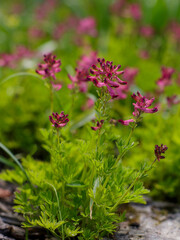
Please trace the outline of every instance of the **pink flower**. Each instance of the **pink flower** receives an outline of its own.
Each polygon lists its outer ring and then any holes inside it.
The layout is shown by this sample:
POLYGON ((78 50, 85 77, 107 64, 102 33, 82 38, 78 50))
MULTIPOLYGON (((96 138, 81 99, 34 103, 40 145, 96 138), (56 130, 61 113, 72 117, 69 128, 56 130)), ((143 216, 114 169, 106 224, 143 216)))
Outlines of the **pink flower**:
POLYGON ((95 19, 92 17, 88 17, 86 18, 80 19, 77 29, 77 30, 79 34, 85 34, 95 37, 97 35, 96 24, 95 19))
POLYGON ((167 103, 169 108, 173 106, 171 105, 179 104, 180 103, 180 99, 177 99, 177 95, 174 95, 170 97, 167 97, 167 103))
POLYGON ((142 16, 142 13, 140 5, 138 3, 134 3, 130 5, 130 13, 132 17, 133 18, 135 19, 133 20, 141 20, 142 16))
POLYGON ((150 99, 147 99, 144 95, 144 97, 138 92, 137 91, 137 96, 134 92, 132 96, 131 96, 136 102, 137 103, 133 103, 134 107, 134 111, 133 114, 135 117, 139 117, 141 113, 154 113, 158 111, 157 107, 151 108, 153 109, 148 109, 152 104, 154 100, 154 98, 150 99))
POLYGON ((91 127, 92 130, 96 131, 101 129, 104 122, 104 120, 100 120, 100 121, 101 122, 97 121, 96 127, 91 127))
POLYGON ((115 1, 111 6, 111 12, 112 12, 118 15, 122 15, 122 11, 125 5, 126 1, 127 0, 118 0, 120 1, 115 1))
POLYGON ((164 159, 166 157, 161 155, 163 154, 161 153, 165 153, 165 151, 169 148, 165 145, 161 144, 161 146, 155 145, 155 149, 154 153, 155 151, 156 160, 160 161, 160 159, 164 159))
POLYGON ((171 33, 172 31, 172 34, 175 40, 178 42, 180 41, 180 24, 177 22, 172 22, 170 25, 170 29, 169 27, 170 31, 171 33))
POLYGON ((39 20, 43 20, 48 17, 49 14, 56 8, 57 2, 56 0, 46 0, 42 2, 36 9, 36 19, 39 20))
POLYGON ((27 58, 32 57, 33 53, 28 49, 25 46, 21 45, 17 47, 14 53, 10 54, 11 53, 4 53, 0 55, 0 66, 5 67, 13 68, 16 67, 17 63, 23 58, 27 58))
POLYGON ((90 70, 90 73, 96 76, 89 76, 88 79, 93 82, 95 86, 99 88, 103 87, 107 87, 107 89, 112 98, 114 98, 118 97, 118 95, 113 88, 117 88, 121 86, 121 85, 125 85, 128 83, 124 81, 123 81, 120 79, 119 79, 118 75, 120 75, 124 72, 119 70, 121 66, 121 65, 116 66, 115 64, 113 67, 113 62, 107 61, 106 62, 104 58, 101 59, 99 58, 97 59, 98 63, 99 61, 100 67, 98 67, 94 64, 90 70))
POLYGON ((148 25, 144 26, 143 25, 140 29, 140 32, 142 36, 146 38, 150 38, 153 37, 154 33, 154 31, 153 27, 152 27, 148 25))
POLYGON ((159 86, 161 92, 163 92, 166 85, 167 86, 172 84, 171 77, 175 70, 174 69, 169 67, 169 68, 163 66, 161 69, 162 74, 161 78, 157 81, 157 85, 159 86))
POLYGON ((66 126, 69 121, 68 117, 67 119, 68 115, 65 115, 63 111, 59 114, 56 112, 57 113, 52 113, 52 116, 49 116, 49 119, 51 123, 53 123, 52 127, 53 126, 57 128, 60 128, 66 126))
POLYGON ((152 104, 154 100, 154 98, 150 99, 147 99, 144 95, 144 98, 138 91, 136 96, 135 92, 131 97, 137 102, 135 103, 133 103, 134 109, 133 116, 135 117, 135 121, 134 119, 125 120, 119 120, 117 121, 124 125, 129 125, 129 123, 134 122, 138 122, 140 117, 142 113, 154 113, 158 111, 158 108, 156 107, 149 109, 149 108, 152 104))
POLYGON ((55 60, 56 56, 51 53, 44 55, 44 62, 45 62, 44 64, 40 64, 38 65, 38 69, 35 71, 39 74, 43 76, 43 79, 47 78, 51 78, 51 76, 54 80, 56 79, 55 75, 56 73, 61 71, 60 67, 61 65, 61 61, 59 60, 55 60))
POLYGON ((97 63, 97 53, 96 51, 92 51, 89 56, 87 55, 82 55, 80 59, 77 63, 79 71, 80 70, 87 70, 89 75, 89 69, 90 69, 92 65, 97 63))
POLYGON ((124 70, 123 79, 128 82, 128 85, 133 83, 134 81, 134 79, 138 73, 138 69, 137 68, 133 68, 129 67, 124 70))
POLYGON ((81 58, 78 62, 78 68, 75 69, 76 73, 75 76, 68 75, 69 78, 72 82, 72 84, 69 84, 68 87, 69 89, 73 89, 77 86, 78 87, 80 92, 87 92, 88 85, 87 85, 89 73, 90 73, 90 69, 91 65, 96 63, 97 61, 97 53, 95 52, 91 52, 90 56, 84 56, 86 55, 81 56, 81 58))
POLYGON ((81 70, 75 69, 76 73, 75 76, 72 76, 68 74, 69 79, 72 81, 72 84, 69 84, 68 87, 69 89, 73 89, 77 86, 79 87, 79 91, 82 92, 86 92, 87 90, 87 80, 88 82, 87 77, 87 72, 83 70, 79 71, 81 70))
POLYGON ((127 68, 124 70, 123 79, 123 80, 127 81, 127 84, 125 85, 120 85, 119 87, 111 89, 109 92, 111 93, 112 98, 114 98, 114 95, 116 99, 125 99, 127 96, 128 90, 129 92, 129 87, 133 84, 135 76, 137 75, 138 71, 138 69, 134 68, 127 68))
POLYGON ((29 38, 34 39, 35 39, 35 41, 38 39, 43 38, 45 35, 44 31, 41 29, 37 27, 32 26, 32 28, 31 26, 28 30, 28 34, 29 38))
POLYGON ((22 45, 18 46, 17 47, 15 53, 15 55, 17 60, 21 60, 23 58, 27 58, 32 57, 33 54, 29 49, 22 45))
POLYGON ((1 67, 5 67, 14 68, 16 66, 15 62, 16 58, 15 55, 11 54, 4 54, 6 53, 0 55, 0 65, 1 67))
POLYGON ((135 121, 134 119, 130 119, 128 120, 123 120, 125 121, 121 120, 118 120, 118 122, 119 122, 123 125, 128 125, 132 122, 136 122, 135 121))

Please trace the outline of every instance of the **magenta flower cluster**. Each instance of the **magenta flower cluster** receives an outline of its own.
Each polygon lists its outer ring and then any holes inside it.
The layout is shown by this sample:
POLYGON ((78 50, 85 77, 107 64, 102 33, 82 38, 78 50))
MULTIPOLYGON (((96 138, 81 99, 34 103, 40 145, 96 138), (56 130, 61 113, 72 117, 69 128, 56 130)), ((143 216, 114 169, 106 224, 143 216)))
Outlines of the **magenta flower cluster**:
POLYGON ((165 145, 161 144, 161 146, 155 145, 155 151, 154 149, 155 155, 157 160, 160 161, 160 159, 164 159, 166 157, 161 155, 164 153, 165 153, 165 151, 169 148, 165 145))
POLYGON ((90 73, 95 76, 89 76, 88 79, 93 82, 95 86, 99 88, 103 87, 107 87, 107 89, 112 98, 117 98, 118 96, 117 92, 113 89, 117 89, 121 87, 121 85, 125 85, 128 83, 126 82, 121 80, 118 76, 122 74, 124 72, 119 70, 121 66, 122 65, 114 65, 113 67, 113 62, 107 61, 106 62, 104 58, 101 59, 99 57, 97 60, 100 66, 101 67, 99 67, 94 64, 90 70, 90 73))
POLYGON ((148 99, 144 96, 141 95, 140 92, 137 92, 137 96, 134 92, 132 96, 131 96, 136 102, 137 103, 133 103, 134 107, 133 117, 134 115, 135 119, 134 121, 134 119, 124 120, 126 121, 121 120, 117 120, 122 124, 125 125, 129 125, 129 123, 138 121, 139 118, 142 113, 154 113, 158 111, 158 108, 156 107, 149 109, 149 108, 152 104, 154 100, 154 98, 150 99, 148 99))
POLYGON ((57 128, 61 128, 67 125, 68 121, 69 123, 68 115, 65 115, 63 111, 59 114, 56 112, 57 113, 52 113, 52 116, 49 116, 49 119, 52 124, 54 125, 51 125, 57 128))
POLYGON ((55 81, 56 79, 56 78, 55 74, 61 71, 60 67, 61 65, 61 61, 59 60, 55 60, 56 58, 56 56, 51 53, 47 54, 45 54, 44 57, 44 62, 46 63, 42 64, 38 64, 38 69, 36 70, 36 74, 37 73, 43 76, 43 79, 47 78, 51 78, 52 77, 55 81))
POLYGON ((139 117, 141 113, 154 113, 158 111, 158 109, 159 108, 155 107, 151 109, 147 109, 151 106, 155 99, 154 98, 150 99, 148 99, 144 96, 141 95, 140 92, 137 92, 137 96, 134 92, 132 96, 131 96, 136 102, 137 103, 133 103, 134 107, 134 111, 133 114, 135 117, 139 117))

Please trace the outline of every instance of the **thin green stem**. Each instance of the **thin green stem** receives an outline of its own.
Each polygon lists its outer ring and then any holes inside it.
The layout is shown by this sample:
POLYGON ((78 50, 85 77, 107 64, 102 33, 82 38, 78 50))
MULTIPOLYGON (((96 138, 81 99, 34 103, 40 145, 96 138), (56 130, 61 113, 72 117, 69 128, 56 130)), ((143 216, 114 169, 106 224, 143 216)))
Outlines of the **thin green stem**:
POLYGON ((127 145, 128 145, 131 139, 133 133, 137 125, 135 122, 134 125, 131 129, 129 135, 127 139, 127 145))
POLYGON ((77 86, 74 86, 76 87, 72 89, 72 95, 71 93, 72 97, 71 110, 70 115, 72 119, 74 107, 76 92, 77 94, 77 86))
POLYGON ((59 128, 57 128, 57 136, 58 144, 58 148, 60 145, 60 139, 59 128))
POLYGON ((101 135, 100 132, 101 134, 101 129, 98 130, 98 135, 96 145, 96 156, 99 157, 99 148, 101 135))

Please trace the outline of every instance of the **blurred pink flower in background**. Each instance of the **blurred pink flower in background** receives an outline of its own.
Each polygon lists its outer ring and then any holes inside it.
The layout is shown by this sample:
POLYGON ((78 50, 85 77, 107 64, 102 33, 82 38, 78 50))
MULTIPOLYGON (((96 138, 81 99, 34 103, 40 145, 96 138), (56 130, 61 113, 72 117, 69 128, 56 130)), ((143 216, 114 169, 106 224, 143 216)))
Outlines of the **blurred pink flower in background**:
POLYGON ((4 53, 0 55, 0 66, 3 67, 15 68, 16 67, 15 60, 16 59, 14 55, 12 54, 8 54, 4 53))
POLYGON ((122 85, 117 88, 114 88, 113 90, 115 95, 117 95, 116 99, 125 99, 127 96, 127 94, 129 91, 130 86, 134 83, 134 79, 135 77, 138 73, 138 69, 137 68, 133 68, 127 67, 129 68, 124 69, 124 72, 122 77, 127 83, 126 85, 122 85))
POLYGON ((36 9, 35 14, 37 20, 45 20, 48 16, 56 7, 56 4, 59 2, 56 0, 44 0, 44 2, 43 0, 36 9))
POLYGON ((44 37, 45 35, 44 31, 38 27, 33 26, 29 28, 28 31, 28 36, 32 39, 39 39, 44 37))
POLYGON ((68 87, 69 89, 73 89, 77 86, 78 87, 80 92, 86 92, 88 87, 87 84, 87 75, 86 71, 82 70, 75 69, 76 73, 75 76, 70 76, 72 75, 68 74, 69 79, 72 81, 72 84, 69 84, 68 87))
POLYGON ((174 22, 171 23, 169 27, 170 34, 171 32, 173 37, 178 43, 180 40, 180 24, 179 23, 174 21, 174 22))
POLYGON ((97 63, 97 52, 95 51, 91 51, 89 55, 82 55, 80 59, 77 63, 79 71, 80 70, 85 70, 89 72, 89 70, 92 65, 97 63))
POLYGON ((161 76, 159 80, 158 79, 157 84, 159 87, 161 92, 163 92, 166 85, 167 86, 172 84, 172 80, 171 78, 173 74, 176 71, 173 68, 169 67, 164 67, 164 65, 161 69, 161 76))
POLYGON ((118 15, 119 16, 120 15, 121 16, 123 12, 126 1, 127 0, 117 0, 119 1, 115 1, 111 6, 111 12, 112 12, 118 15))
POLYGON ((124 69, 123 79, 128 82, 128 85, 132 85, 134 83, 134 79, 138 73, 138 69, 136 68, 128 67, 124 69))
POLYGON ((18 46, 17 46, 13 53, 4 53, 0 54, 0 66, 3 67, 15 68, 17 66, 18 62, 24 58, 29 58, 33 57, 34 53, 31 51, 26 47, 22 45, 18 46))
POLYGON ((29 58, 33 56, 33 52, 31 51, 26 47, 22 45, 18 46, 17 46, 14 55, 15 53, 16 59, 29 58))
POLYGON ((152 26, 148 25, 144 26, 143 25, 140 29, 140 33, 143 37, 148 38, 150 38, 154 36, 154 28, 152 26))
POLYGON ((96 26, 96 22, 94 18, 92 17, 88 17, 86 18, 80 19, 77 27, 77 32, 80 34, 84 34, 89 35, 95 37, 96 37, 97 33, 96 26))
POLYGON ((68 87, 69 89, 73 89, 77 86, 78 87, 80 92, 86 92, 88 87, 87 82, 89 81, 88 78, 88 77, 90 73, 90 68, 92 65, 97 63, 97 52, 91 52, 89 56, 85 55, 81 56, 80 60, 77 63, 78 67, 75 69, 76 73, 75 76, 68 75, 69 78, 72 82, 72 84, 69 84, 68 87))
POLYGON ((141 7, 138 3, 133 3, 129 5, 129 9, 131 17, 135 19, 133 20, 141 20, 142 16, 142 12, 141 7))

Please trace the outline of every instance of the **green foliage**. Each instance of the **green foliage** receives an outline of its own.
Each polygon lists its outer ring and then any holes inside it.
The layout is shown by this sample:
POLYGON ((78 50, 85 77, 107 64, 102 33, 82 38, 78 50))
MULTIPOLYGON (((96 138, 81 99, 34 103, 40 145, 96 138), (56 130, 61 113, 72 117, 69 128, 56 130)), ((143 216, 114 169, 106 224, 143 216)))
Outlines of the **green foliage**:
POLYGON ((179 115, 179 107, 175 106, 170 109, 165 107, 160 114, 156 117, 150 116, 146 116, 143 121, 143 125, 135 130, 136 137, 140 142, 140 148, 136 148, 129 158, 126 161, 133 166, 137 166, 142 163, 143 160, 147 161, 147 162, 151 160, 151 157, 150 157, 154 143, 155 142, 159 144, 163 142, 169 146, 170 146, 167 152, 167 158, 162 160, 158 163, 158 167, 153 170, 150 175, 148 179, 146 179, 146 185, 151 188, 151 195, 157 198, 167 200, 167 199, 179 202, 180 200, 179 188, 180 184, 180 172, 179 159, 180 153, 179 149, 180 139, 179 124, 180 124, 179 115))
MULTIPOLYGON (((80 239, 100 239, 105 236, 114 232, 116 228, 116 223, 124 220, 124 214, 120 215, 115 211, 119 205, 124 203, 133 202, 145 203, 142 197, 143 194, 147 194, 149 191, 144 188, 139 176, 143 173, 145 169, 141 168, 138 172, 129 168, 123 167, 122 162, 118 160, 118 156, 114 156, 105 149, 107 138, 102 139, 104 143, 99 142, 99 147, 97 147, 98 132, 93 132, 93 137, 86 141, 76 139, 69 141, 63 139, 63 129, 60 139, 62 143, 58 144, 57 137, 54 131, 42 129, 41 131, 45 143, 44 147, 50 152, 50 158, 48 162, 38 161, 29 156, 26 158, 22 159, 22 164, 34 187, 27 183, 24 175, 20 173, 19 168, 12 170, 5 170, 0 177, 8 181, 16 182, 21 185, 16 193, 15 202, 16 206, 14 208, 16 212, 22 213, 25 219, 24 227, 32 227, 37 226, 42 227, 48 230, 55 236, 62 239, 76 236, 80 239)), ((134 143, 127 144, 121 140, 116 144, 127 151, 131 149, 134 143)), ((99 136, 103 138, 104 132, 99 136)), ((109 131, 107 126, 104 131, 109 131)))
POLYGON ((57 6, 50 10, 45 18, 40 20, 36 14, 39 7, 43 10, 43 3, 47 1, 35 0, 28 1, 18 0, 23 5, 19 13, 14 10, 13 1, 8 0, 1 3, 0 16, 1 23, 0 30, 1 41, 0 60, 0 117, 0 131, 1 147, 5 152, 0 153, 0 162, 10 166, 13 170, 5 170, 0 173, 0 178, 20 185, 15 198, 15 211, 23 215, 25 219, 24 227, 31 227, 38 226, 49 230, 55 237, 64 239, 75 238, 89 240, 99 239, 114 232, 118 223, 125 220, 125 215, 116 213, 118 206, 125 203, 134 202, 144 203, 143 194, 147 194, 148 190, 143 187, 144 180, 153 197, 174 200, 180 202, 179 188, 180 184, 179 149, 180 140, 179 123, 179 109, 176 105, 168 109, 166 97, 180 94, 179 88, 175 81, 180 70, 179 41, 174 35, 172 29, 168 27, 171 20, 179 19, 180 5, 178 0, 171 1, 167 0, 151 1, 143 0, 136 1, 132 0, 126 1, 127 7, 132 3, 141 3, 143 16, 141 20, 134 20, 128 10, 116 13, 112 8, 113 0, 67 0, 57 1, 57 6), (84 94, 77 89, 71 90, 67 87, 70 82, 68 74, 75 76, 75 67, 78 67, 80 56, 87 55, 92 51, 96 51, 98 56, 122 65, 122 71, 127 67, 137 68, 139 72, 128 93, 126 99, 112 100, 106 90, 97 91, 91 82, 88 83, 88 91, 84 94), (62 89, 53 92, 53 112, 63 111, 69 115, 70 120, 67 126, 60 131, 60 139, 57 139, 56 131, 50 130, 48 118, 50 114, 50 84, 36 74, 35 70, 42 59, 42 55, 49 52, 54 52, 62 60, 61 72, 57 73, 57 80, 62 83, 62 89), (132 116, 132 101, 129 96, 138 90, 142 93, 155 96, 161 111, 154 116, 150 114, 144 117, 143 122, 138 122, 138 128, 134 131, 135 125, 130 125, 131 129, 120 125, 109 124, 110 119, 125 119, 132 116), (90 16, 95 17, 97 35, 80 34, 70 26, 72 21, 90 16), (12 54, 16 53, 16 47, 21 44, 29 48, 32 52, 32 57, 22 57, 16 64, 14 69, 8 66, 3 66, 1 53, 12 54), (172 85, 165 88, 164 94, 159 94, 156 82, 161 77, 161 65, 172 67, 176 69, 172 85), (154 169, 151 156, 155 144, 165 144, 169 147, 166 159, 158 163, 158 168, 154 169), (142 35, 140 29, 146 25, 154 26, 154 35, 148 38, 142 35), (29 37, 29 31, 35 26, 44 33, 42 37, 29 37), (95 107, 84 111, 82 107, 89 97, 95 101, 95 107), (90 127, 101 120, 105 120, 102 129, 93 132, 90 127), (153 167, 150 178, 145 178, 147 174, 153 167), (60 30, 60 37, 53 36, 60 30), (147 57, 142 57, 142 52, 147 53, 147 57), (12 154, 5 146, 19 156, 12 154), (10 156, 14 161, 9 160, 6 155, 10 156), (96 118, 95 123, 90 122, 96 118))

